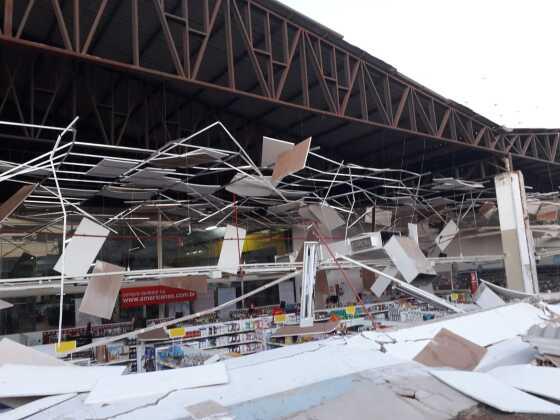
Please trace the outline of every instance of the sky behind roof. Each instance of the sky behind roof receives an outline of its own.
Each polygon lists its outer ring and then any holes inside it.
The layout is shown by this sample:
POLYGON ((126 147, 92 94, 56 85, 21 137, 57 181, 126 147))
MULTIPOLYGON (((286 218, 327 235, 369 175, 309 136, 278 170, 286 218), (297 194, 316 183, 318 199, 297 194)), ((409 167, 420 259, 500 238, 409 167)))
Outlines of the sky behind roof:
POLYGON ((344 39, 396 68, 400 72, 445 97, 461 103, 498 124, 513 128, 560 128, 559 96, 560 56, 558 49, 560 42, 560 0, 465 0, 461 1, 427 0, 280 0, 285 4, 343 35, 344 39))

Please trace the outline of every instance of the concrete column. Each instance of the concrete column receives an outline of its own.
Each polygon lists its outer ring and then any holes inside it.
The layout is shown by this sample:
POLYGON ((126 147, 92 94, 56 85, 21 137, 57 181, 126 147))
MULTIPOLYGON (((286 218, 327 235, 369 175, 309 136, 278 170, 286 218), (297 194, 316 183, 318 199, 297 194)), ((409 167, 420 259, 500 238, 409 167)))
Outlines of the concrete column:
POLYGON ((526 207, 526 200, 523 175, 520 171, 512 171, 495 176, 495 184, 503 250, 505 257, 504 263, 506 271, 506 284, 508 288, 529 293, 538 293, 539 289, 536 269, 535 248, 526 207))

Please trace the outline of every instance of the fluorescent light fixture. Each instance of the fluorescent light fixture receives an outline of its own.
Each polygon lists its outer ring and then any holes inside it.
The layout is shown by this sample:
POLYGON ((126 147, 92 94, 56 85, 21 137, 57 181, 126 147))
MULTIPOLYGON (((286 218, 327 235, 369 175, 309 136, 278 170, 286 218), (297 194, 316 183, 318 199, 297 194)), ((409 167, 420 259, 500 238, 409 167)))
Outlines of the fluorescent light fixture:
POLYGON ((205 228, 206 231, 210 231, 218 228, 218 226, 212 225, 213 226, 209 226, 205 228))

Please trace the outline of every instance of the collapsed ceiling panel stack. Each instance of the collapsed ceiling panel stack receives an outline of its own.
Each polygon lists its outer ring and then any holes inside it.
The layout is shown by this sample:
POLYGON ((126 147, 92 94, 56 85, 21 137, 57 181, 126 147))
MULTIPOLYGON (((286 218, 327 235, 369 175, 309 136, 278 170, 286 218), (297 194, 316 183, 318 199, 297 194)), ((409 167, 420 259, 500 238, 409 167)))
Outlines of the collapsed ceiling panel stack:
POLYGON ((122 200, 143 200, 141 201, 149 200, 157 194, 157 189, 144 189, 124 187, 114 186, 104 186, 101 190, 99 194, 104 197, 117 199, 122 200))
MULTIPOLYGON (((163 226, 176 228, 179 235, 227 224, 235 217, 237 226, 245 232, 266 228, 291 228, 296 225, 316 225, 318 234, 312 239, 327 242, 321 246, 323 261, 332 260, 325 245, 344 255, 351 255, 362 260, 368 258, 390 260, 392 265, 400 264, 399 273, 408 282, 436 275, 419 248, 428 249, 426 237, 434 250, 444 253, 457 235, 457 219, 465 223, 464 214, 480 214, 487 202, 494 208, 494 192, 483 183, 451 178, 436 178, 396 168, 371 168, 348 162, 340 162, 311 151, 311 138, 295 143, 264 137, 260 160, 257 167, 239 141, 228 135, 221 124, 214 123, 215 130, 220 131, 220 149, 206 147, 208 127, 186 138, 171 141, 157 151, 123 147, 115 147, 78 142, 60 165, 60 190, 71 209, 72 224, 78 213, 85 214, 98 225, 110 229, 124 228, 136 235, 142 228, 153 229, 157 224, 156 213, 161 215, 163 226), (389 238, 408 233, 410 244, 389 238), (444 219, 447 223, 438 236, 434 232, 444 219), (61 175, 70 169, 73 176, 61 175), (91 150, 99 151, 99 155, 92 154, 91 150), (117 199, 117 203, 103 198, 117 199)), ((49 209, 27 209, 25 216, 31 223, 44 222, 49 215, 60 217, 60 209, 53 180, 48 177, 41 186, 40 199, 53 192, 49 209)), ((231 261, 226 264, 233 274, 239 266, 231 261)), ((73 254, 72 243, 79 240, 75 236, 68 245, 67 252, 73 254)), ((95 258, 88 257, 83 265, 90 267, 95 258)), ((15 213, 24 214, 23 208, 15 213)))
MULTIPOLYGON (((171 141, 157 151, 107 146, 82 142, 76 143, 58 168, 61 173, 70 172, 72 176, 60 176, 61 192, 74 205, 86 205, 91 215, 110 219, 112 223, 119 223, 125 218, 105 216, 108 209, 103 198, 117 199, 122 203, 111 203, 113 215, 127 214, 131 219, 145 207, 163 210, 167 216, 185 219, 184 214, 189 212, 188 225, 195 229, 218 223, 224 223, 233 205, 233 194, 237 197, 236 209, 240 222, 253 228, 267 226, 288 227, 308 219, 318 222, 324 236, 330 236, 334 230, 347 226, 343 235, 354 235, 375 219, 375 225, 384 229, 395 228, 392 224, 401 223, 416 214, 426 218, 433 214, 432 209, 443 212, 445 206, 456 207, 462 204, 446 197, 434 196, 434 190, 423 187, 426 183, 423 175, 397 169, 378 169, 333 160, 311 151, 311 138, 294 143, 268 137, 263 138, 259 169, 238 141, 226 135, 230 140, 220 143, 221 149, 207 147, 207 132, 226 132, 221 123, 215 123, 188 137, 171 141), (313 205, 303 215, 300 208, 313 205), (145 202, 157 198, 155 202, 145 202)), ((446 194, 464 193, 466 189, 480 191, 481 185, 452 178, 434 180, 431 185, 446 194)), ((57 192, 52 177, 45 180, 43 186, 55 195, 48 200, 51 212, 56 213, 61 208, 55 197, 57 192)), ((29 217, 39 213, 41 205, 34 205, 26 212, 29 217)), ((13 168, 16 164, 10 163, 6 168, 13 168)))
POLYGON ((166 176, 168 174, 160 172, 154 169, 142 169, 124 178, 123 181, 132 185, 137 186, 157 188, 162 190, 169 189, 181 180, 174 178, 166 176))
POLYGON ((119 177, 126 172, 134 167, 138 165, 138 162, 126 160, 122 160, 112 159, 105 158, 96 165, 86 172, 87 175, 100 178, 115 179, 119 177))
POLYGON ((165 156, 158 157, 151 159, 149 164, 161 168, 175 169, 178 168, 186 169, 215 162, 228 156, 228 154, 214 149, 195 149, 176 156, 169 157, 165 156))

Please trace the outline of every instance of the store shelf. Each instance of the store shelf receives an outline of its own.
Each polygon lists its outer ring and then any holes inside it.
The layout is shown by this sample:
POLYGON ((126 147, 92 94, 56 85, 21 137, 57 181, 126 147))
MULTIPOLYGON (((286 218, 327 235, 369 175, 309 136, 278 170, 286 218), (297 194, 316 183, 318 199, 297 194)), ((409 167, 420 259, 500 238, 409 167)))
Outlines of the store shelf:
POLYGON ((204 339, 208 339, 222 336, 231 335, 241 334, 242 333, 255 332, 255 328, 251 328, 253 329, 248 329, 244 330, 234 331, 211 335, 191 337, 182 338, 178 338, 182 341, 196 341, 204 339))
POLYGON ((228 347, 236 346, 246 344, 256 343, 260 343, 262 341, 256 340, 248 340, 250 341, 245 341, 237 342, 221 345, 209 347, 201 348, 198 349, 201 350, 208 350, 221 348, 228 347))
POLYGON ((100 363, 100 365, 108 366, 109 365, 115 365, 132 362, 132 361, 136 361, 136 359, 130 358, 128 359, 121 359, 115 360, 108 362, 104 363, 100 363))

